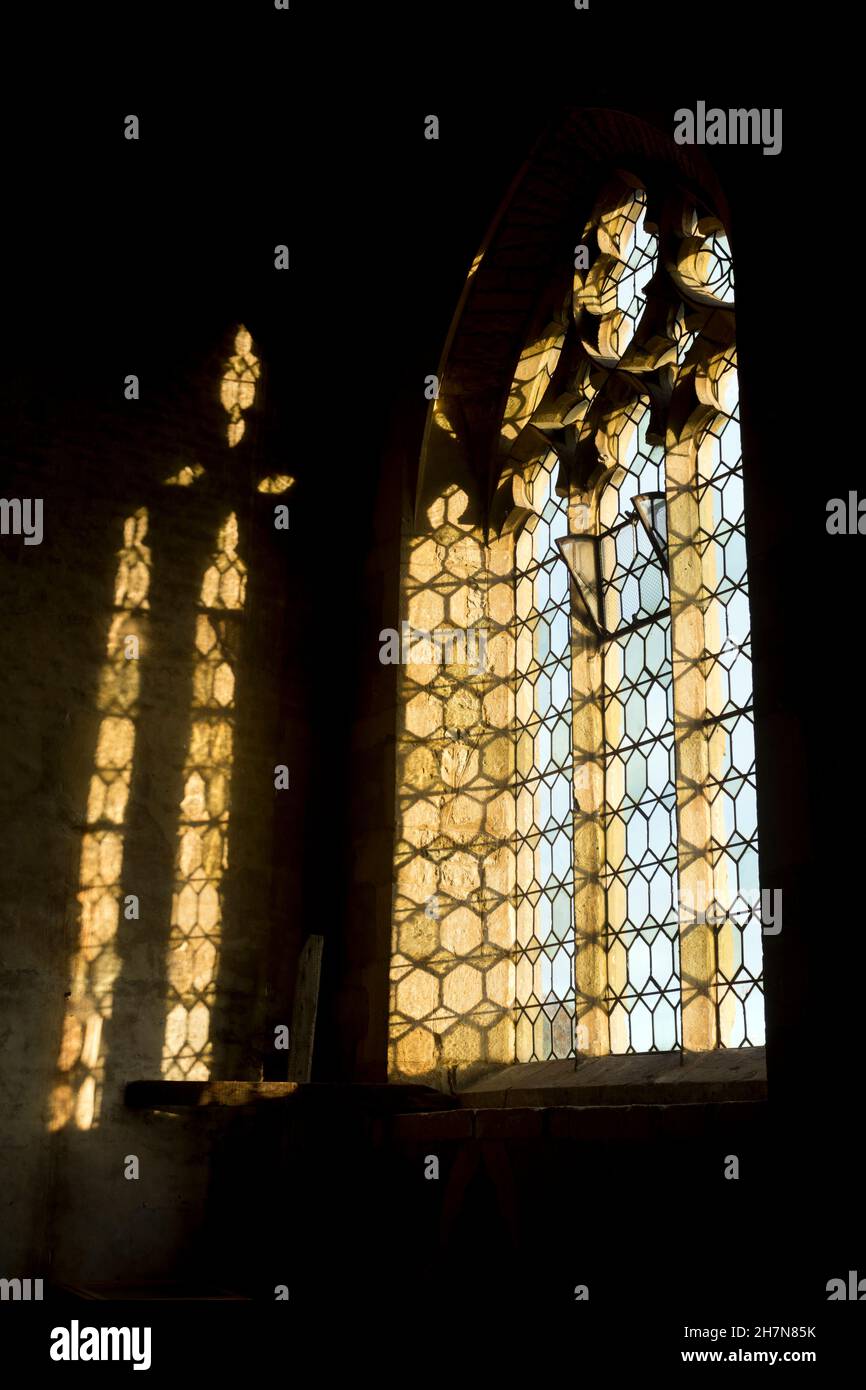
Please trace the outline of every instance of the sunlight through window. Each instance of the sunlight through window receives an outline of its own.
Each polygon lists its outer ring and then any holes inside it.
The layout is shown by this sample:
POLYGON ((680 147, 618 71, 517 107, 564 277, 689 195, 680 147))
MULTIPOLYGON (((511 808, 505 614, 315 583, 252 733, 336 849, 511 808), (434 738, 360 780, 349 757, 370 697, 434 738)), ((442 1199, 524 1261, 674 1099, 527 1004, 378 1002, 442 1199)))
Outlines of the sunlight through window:
POLYGON ((242 325, 237 332, 234 345, 235 352, 226 365, 221 384, 221 403, 230 416, 227 434, 229 447, 237 446, 244 434, 245 426, 243 413, 251 407, 255 399, 256 383, 259 379, 261 366, 259 360, 252 351, 252 337, 242 325))
POLYGON ((222 917, 222 882, 228 863, 229 806, 234 730, 234 690, 247 571, 238 553, 238 522, 233 512, 220 530, 217 550, 203 576, 196 625, 191 734, 183 776, 167 974, 169 995, 162 1073, 166 1079, 203 1080, 209 1076, 212 1053, 210 1018, 215 996, 222 917))
POLYGON ((69 996, 58 1063, 60 1076, 50 1097, 49 1129, 58 1130, 73 1122, 78 1129, 89 1129, 98 1121, 104 1070, 103 1024, 112 1012, 113 988, 121 967, 115 944, 121 909, 125 821, 132 774, 140 682, 140 659, 144 644, 151 566, 150 550, 145 543, 148 525, 147 509, 140 509, 124 522, 124 544, 118 555, 113 611, 98 688, 99 725, 81 849, 78 891, 79 938, 72 966, 69 996))

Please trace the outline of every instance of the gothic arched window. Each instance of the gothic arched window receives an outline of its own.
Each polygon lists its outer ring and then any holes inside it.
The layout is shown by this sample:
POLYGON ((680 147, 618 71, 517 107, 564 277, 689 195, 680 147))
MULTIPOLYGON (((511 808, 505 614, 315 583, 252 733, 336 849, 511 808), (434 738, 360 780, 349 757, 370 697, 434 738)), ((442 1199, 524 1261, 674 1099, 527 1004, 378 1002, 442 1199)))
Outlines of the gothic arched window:
MULTIPOLYGON (((763 1043, 762 908, 758 869, 751 665, 731 255, 722 221, 698 195, 669 185, 659 194, 620 170, 603 186, 582 233, 563 310, 548 296, 514 371, 499 432, 496 490, 482 526, 468 490, 445 486, 405 551, 408 610, 485 630, 489 658, 482 674, 446 661, 425 669, 409 660, 402 677, 404 720, 398 732, 398 837, 393 967, 392 1074, 435 1078, 445 1071, 469 1078, 494 1064, 612 1053, 732 1048, 763 1043), (504 731, 512 733, 510 767, 499 756, 504 731)), ((438 471, 445 480, 471 431, 468 397, 488 402, 478 383, 484 367, 468 355, 477 339, 468 333, 465 362, 451 345, 452 385, 432 404, 421 484, 429 499, 438 471)))

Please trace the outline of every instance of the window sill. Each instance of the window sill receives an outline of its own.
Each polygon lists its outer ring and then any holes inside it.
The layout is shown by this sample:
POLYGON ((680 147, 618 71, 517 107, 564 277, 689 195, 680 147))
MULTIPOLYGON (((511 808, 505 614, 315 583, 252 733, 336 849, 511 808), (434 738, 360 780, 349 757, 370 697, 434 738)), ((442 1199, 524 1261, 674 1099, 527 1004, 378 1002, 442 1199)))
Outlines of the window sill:
POLYGON ((477 1108, 700 1104, 734 1101, 748 1102, 765 1101, 767 1096, 765 1048, 758 1047, 699 1053, 662 1053, 588 1057, 511 1065, 457 1090, 456 1098, 462 1107, 477 1108))

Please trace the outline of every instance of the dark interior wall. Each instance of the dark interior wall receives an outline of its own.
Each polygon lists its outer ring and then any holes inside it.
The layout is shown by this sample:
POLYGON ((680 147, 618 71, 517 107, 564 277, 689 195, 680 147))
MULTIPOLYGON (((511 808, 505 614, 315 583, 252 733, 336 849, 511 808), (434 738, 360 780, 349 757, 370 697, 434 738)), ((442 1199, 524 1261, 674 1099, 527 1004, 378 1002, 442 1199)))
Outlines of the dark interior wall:
MULTIPOLYGON (((56 1271, 102 1271, 130 1261, 140 1272, 170 1263, 164 1238, 173 1221, 153 1222, 154 1210, 172 1213, 174 1227, 168 1246, 173 1252, 185 1210, 204 1192, 205 1156, 194 1144, 186 1157, 181 1126, 165 1149, 153 1128, 130 1120, 121 1104, 124 1085, 134 1076, 159 1075, 165 1029, 165 952, 175 876, 177 808, 183 795, 183 764, 188 743, 197 596, 223 520, 237 511, 241 552, 250 573, 236 688, 229 864, 223 882, 225 897, 218 1000, 211 1019, 215 1070, 256 1078, 272 1052, 272 1023, 288 1019, 287 1001, 302 922, 302 883, 295 858, 281 852, 304 835, 304 819, 274 792, 273 766, 286 761, 303 799, 305 772, 305 693, 282 680, 289 647, 302 647, 303 605, 293 605, 291 566, 269 516, 271 501, 252 491, 249 463, 233 471, 218 443, 223 426, 208 399, 232 334, 186 340, 182 373, 149 344, 134 363, 142 383, 142 402, 124 402, 117 378, 84 351, 62 363, 49 410, 16 399, 18 428, 27 439, 4 478, 3 496, 44 498, 44 542, 34 547, 3 537, 3 1146, 10 1177, 10 1219, 4 1225, 7 1261, 16 1268, 37 1251, 56 1271), (105 1034, 106 1084, 99 1130, 48 1132, 48 1106, 54 1087, 67 1078, 56 1070, 70 969, 78 945, 79 862, 100 720, 97 697, 114 597, 114 578, 125 518, 144 506, 149 514, 151 570, 147 635, 141 651, 135 758, 126 818, 121 894, 138 895, 140 919, 121 922, 114 942, 121 964, 105 1034), (195 458, 208 464, 207 477, 195 489, 167 488, 161 485, 185 461, 195 458), (125 1154, 137 1154, 147 1175, 143 1187, 122 1178, 125 1154)), ((264 438, 254 440, 260 468, 268 457, 264 438)))
POLYGON ((274 1065, 273 1024, 288 1021, 294 968, 306 916, 301 866, 322 816, 309 814, 311 795, 323 795, 307 737, 313 683, 305 679, 315 603, 306 579, 321 561, 321 546, 273 529, 273 499, 255 491, 265 472, 295 473, 285 389, 293 367, 286 303, 273 262, 274 235, 262 210, 268 254, 250 255, 250 227, 231 215, 223 193, 232 140, 202 161, 191 129, 153 108, 140 112, 149 139, 127 144, 115 113, 110 127, 80 111, 46 179, 22 205, 9 251, 18 270, 9 295, 9 331, 17 347, 1 386, 4 433, 1 496, 44 499, 44 540, 38 547, 2 537, 2 818, 3 1166, 10 1176, 3 1268, 44 1268, 64 1274, 158 1273, 171 1263, 207 1188, 207 1145, 130 1117, 122 1106, 123 1087, 134 1076, 159 1075, 165 1025, 165 948, 172 907, 177 818, 189 730, 196 606, 202 577, 228 512, 236 512, 249 583, 236 685, 230 841, 217 1004, 211 1019, 215 1071, 254 1078, 274 1065), (105 1092, 99 1130, 48 1132, 48 1106, 54 1086, 70 967, 78 942, 79 861, 100 718, 97 702, 125 517, 146 507, 152 566, 121 887, 140 898, 140 920, 121 923, 115 945, 122 964, 107 1022, 105 1092), (248 324, 266 371, 241 450, 228 452, 218 382, 239 322, 248 324), (195 461, 207 472, 192 488, 165 487, 165 479, 195 461), (274 792, 275 764, 289 764, 292 794, 274 792), (142 1183, 122 1178, 126 1154, 140 1156, 142 1183), (124 378, 138 375, 141 400, 124 400, 124 378), (51 253, 58 218, 64 227, 64 256, 51 253), (77 146, 92 151, 84 166, 70 157, 77 146), (292 662, 300 677, 283 679, 292 662))

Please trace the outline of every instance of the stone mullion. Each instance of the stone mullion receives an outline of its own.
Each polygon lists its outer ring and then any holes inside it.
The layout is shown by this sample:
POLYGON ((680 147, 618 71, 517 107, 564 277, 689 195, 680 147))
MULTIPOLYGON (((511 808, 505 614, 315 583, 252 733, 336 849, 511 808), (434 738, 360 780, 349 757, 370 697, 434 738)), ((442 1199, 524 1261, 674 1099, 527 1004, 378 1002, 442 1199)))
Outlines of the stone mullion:
MULTIPOLYGON (((572 727, 574 778, 574 877, 576 1024, 576 1048, 580 1054, 605 1055, 610 1052, 606 899, 603 875, 606 861, 604 818, 605 781, 604 761, 603 653, 597 638, 585 620, 578 605, 573 603, 571 618, 572 727)), ((586 500, 572 501, 570 530, 580 530, 578 515, 586 516, 586 500)))
POLYGON ((672 684, 674 712, 679 883, 680 899, 680 959, 683 1050, 708 1051, 719 1045, 715 996, 717 975, 716 937, 713 923, 696 919, 713 900, 713 866, 711 860, 713 817, 708 791, 710 759, 705 723, 707 706, 704 654, 706 643, 703 603, 703 562, 699 544, 700 508, 695 484, 696 456, 693 437, 669 444, 666 457, 666 477, 671 605, 672 684))

